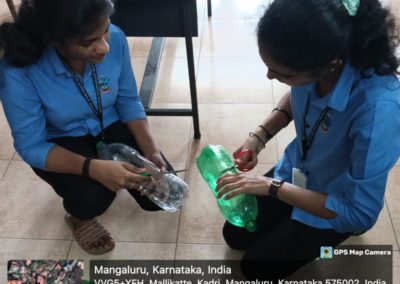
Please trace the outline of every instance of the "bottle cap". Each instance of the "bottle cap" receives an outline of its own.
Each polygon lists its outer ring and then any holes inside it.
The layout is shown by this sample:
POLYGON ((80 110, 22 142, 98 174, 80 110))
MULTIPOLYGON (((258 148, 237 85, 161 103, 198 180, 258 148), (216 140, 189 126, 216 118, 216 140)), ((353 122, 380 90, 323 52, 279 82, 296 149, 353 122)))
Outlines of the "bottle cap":
POLYGON ((257 228, 257 226, 254 220, 250 220, 246 222, 245 225, 245 229, 249 232, 254 232, 257 228))

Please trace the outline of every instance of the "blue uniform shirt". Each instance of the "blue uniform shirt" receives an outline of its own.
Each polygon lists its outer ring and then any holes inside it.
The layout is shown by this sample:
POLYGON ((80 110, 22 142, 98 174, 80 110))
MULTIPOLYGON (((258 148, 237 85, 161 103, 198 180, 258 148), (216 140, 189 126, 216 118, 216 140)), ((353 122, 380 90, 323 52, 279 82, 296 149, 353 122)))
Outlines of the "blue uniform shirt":
POLYGON ((314 191, 328 194, 325 207, 337 213, 337 218, 326 220, 294 207, 292 218, 313 227, 322 228, 332 228, 339 232, 347 232, 367 230, 373 226, 376 221, 384 203, 384 193, 389 170, 394 166, 400 155, 400 83, 395 76, 380 76, 370 71, 370 78, 363 78, 358 70, 350 65, 346 64, 337 84, 331 93, 324 97, 319 97, 316 93, 316 83, 292 88, 291 93, 291 104, 297 137, 286 148, 283 158, 279 161, 275 171, 275 176, 292 183, 292 168, 301 168, 302 148, 301 144, 302 136, 302 121, 308 99, 309 107, 306 116, 306 131, 308 137, 320 114, 327 106, 331 108, 326 118, 321 124, 305 160, 303 170, 308 179, 307 188, 314 191))
MULTIPOLYGON (((0 85, 0 96, 6 116, 11 128, 15 147, 22 158, 32 166, 43 169, 49 151, 55 144, 46 141, 53 138, 65 136, 81 136, 91 134, 95 136, 101 132, 100 124, 97 117, 92 111, 79 90, 73 78, 61 61, 53 47, 48 47, 38 62, 32 65, 22 68, 11 67, 3 59, 0 65, 1 76, 0 85)), ((104 128, 118 120, 125 122, 147 118, 139 97, 131 65, 129 50, 126 38, 122 31, 111 24, 110 29, 109 52, 101 63, 96 65, 103 110, 104 128)), ((82 77, 84 86, 97 109, 96 93, 92 79, 90 64, 86 64, 86 68, 82 77)))

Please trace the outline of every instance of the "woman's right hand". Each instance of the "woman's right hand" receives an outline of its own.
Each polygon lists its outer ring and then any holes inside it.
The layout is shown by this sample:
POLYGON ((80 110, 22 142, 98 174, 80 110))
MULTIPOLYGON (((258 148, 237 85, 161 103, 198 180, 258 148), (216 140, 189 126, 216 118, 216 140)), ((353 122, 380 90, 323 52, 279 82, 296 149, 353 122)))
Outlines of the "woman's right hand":
POLYGON ((246 139, 246 140, 243 145, 238 148, 233 154, 234 158, 234 161, 236 165, 240 165, 240 167, 246 171, 250 171, 251 170, 257 165, 258 161, 257 156, 262 149, 259 142, 256 137, 252 136, 251 136, 246 139), (251 150, 250 153, 246 153, 242 155, 238 155, 241 151, 245 151, 246 150, 251 150), (251 155, 252 153, 252 156, 248 156, 251 155))
POLYGON ((90 164, 89 171, 89 176, 93 179, 97 181, 112 191, 116 192, 117 191, 124 188, 137 188, 141 184, 149 181, 150 177, 141 176, 140 173, 145 172, 145 169, 136 168, 136 167, 130 164, 125 162, 105 160, 93 159, 90 164))

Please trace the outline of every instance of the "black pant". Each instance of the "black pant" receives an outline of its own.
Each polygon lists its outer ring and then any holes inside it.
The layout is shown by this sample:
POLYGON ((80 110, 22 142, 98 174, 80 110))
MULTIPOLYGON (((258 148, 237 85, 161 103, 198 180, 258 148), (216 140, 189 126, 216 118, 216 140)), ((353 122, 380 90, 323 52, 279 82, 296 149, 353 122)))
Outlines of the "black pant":
MULTIPOLYGON (((116 193, 108 189, 101 184, 89 178, 81 176, 69 174, 63 174, 44 171, 33 167, 34 172, 41 178, 53 187, 56 193, 63 198, 63 204, 66 211, 76 218, 84 220, 96 217, 104 213, 111 204, 115 197, 116 193)), ((79 137, 64 137, 53 139, 50 141, 73 152, 84 156, 93 158, 97 157, 96 144, 101 138, 89 135, 79 137)), ((130 146, 141 152, 133 136, 126 125, 118 121, 105 128, 105 143, 122 143, 130 146)), ((128 189, 129 192, 140 206, 143 210, 151 211, 162 210, 152 202, 145 196, 141 196, 137 190, 132 190, 128 189)), ((169 170, 173 169, 169 162, 163 157, 169 170)))
MULTIPOLYGON (((341 234, 331 229, 322 229, 314 228, 294 220, 290 219, 293 207, 281 201, 268 197, 257 197, 259 209, 257 221, 257 231, 248 233, 245 229, 234 226, 226 222, 223 229, 223 235, 228 245, 234 249, 246 251, 241 262, 241 268, 244 275, 247 279, 272 280, 277 284, 279 279, 285 279, 303 266, 320 256, 320 246, 336 246, 348 238, 352 234, 348 233, 341 234)), ((271 177, 272 171, 265 175, 271 177)))

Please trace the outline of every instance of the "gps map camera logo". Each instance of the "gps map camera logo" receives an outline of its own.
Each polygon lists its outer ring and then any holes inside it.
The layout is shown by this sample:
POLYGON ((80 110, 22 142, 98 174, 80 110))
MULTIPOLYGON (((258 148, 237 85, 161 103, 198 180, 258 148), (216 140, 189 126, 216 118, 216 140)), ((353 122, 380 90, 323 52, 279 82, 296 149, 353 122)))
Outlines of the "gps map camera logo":
POLYGON ((332 257, 332 247, 330 246, 322 246, 320 250, 320 258, 323 259, 331 259, 332 257))

